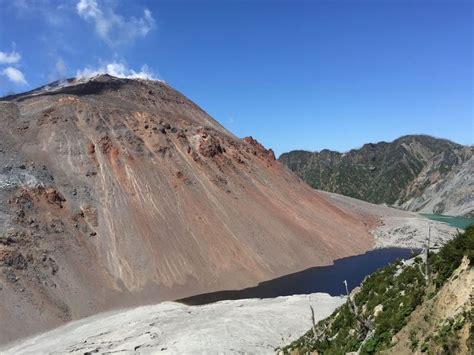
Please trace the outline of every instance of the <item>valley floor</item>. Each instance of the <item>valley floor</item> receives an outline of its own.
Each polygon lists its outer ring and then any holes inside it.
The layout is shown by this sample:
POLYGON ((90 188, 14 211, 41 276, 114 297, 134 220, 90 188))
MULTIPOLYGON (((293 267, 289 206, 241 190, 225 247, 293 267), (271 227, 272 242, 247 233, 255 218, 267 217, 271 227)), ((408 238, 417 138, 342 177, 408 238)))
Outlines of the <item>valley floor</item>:
MULTIPOLYGON (((202 306, 189 306, 173 302, 167 302, 125 310, 104 313, 72 322, 48 332, 9 344, 0 349, 0 354, 86 353, 123 352, 204 353, 274 353, 275 348, 288 344, 300 336, 311 327, 310 302, 314 309, 316 322, 327 317, 344 302, 345 297, 333 297, 327 294, 317 293, 309 295, 298 295, 268 299, 249 299, 230 301, 223 301, 202 306)), ((325 199, 332 200, 338 206, 352 211, 355 217, 367 220, 367 224, 373 226, 372 233, 375 239, 374 248, 393 247, 422 248, 430 225, 432 230, 431 245, 440 245, 453 237, 456 229, 446 224, 429 220, 417 214, 398 210, 353 199, 339 195, 321 192, 325 199)))
POLYGON ((382 205, 377 205, 360 200, 337 194, 323 191, 318 192, 337 205, 355 212, 362 218, 365 216, 377 216, 378 220, 372 229, 372 235, 374 236, 375 248, 381 248, 396 247, 403 248, 420 249, 424 247, 428 233, 429 227, 431 227, 431 238, 430 243, 431 247, 442 246, 456 234, 457 228, 451 226, 446 223, 431 220, 417 213, 405 211, 382 205))
POLYGON ((297 338, 311 326, 310 303, 314 309, 316 322, 328 316, 345 301, 345 297, 333 297, 327 294, 317 293, 309 295, 298 295, 268 299, 248 299, 232 301, 224 301, 202 306, 188 306, 173 302, 168 302, 122 311, 105 313, 73 322, 43 334, 19 341, 0 350, 2 354, 84 353, 122 352, 205 353, 274 353, 275 348, 288 343, 297 338))

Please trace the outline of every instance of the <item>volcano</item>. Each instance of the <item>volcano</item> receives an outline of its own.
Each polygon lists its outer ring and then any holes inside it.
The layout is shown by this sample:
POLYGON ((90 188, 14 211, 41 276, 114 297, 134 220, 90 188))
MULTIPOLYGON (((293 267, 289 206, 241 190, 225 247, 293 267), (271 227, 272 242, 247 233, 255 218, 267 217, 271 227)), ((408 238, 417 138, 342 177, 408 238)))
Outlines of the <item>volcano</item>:
POLYGON ((71 80, 46 86, 23 94, 5 97, 0 100, 0 309, 0 341, 4 342, 105 310, 186 297, 201 293, 252 286, 262 281, 311 267, 331 264, 336 259, 362 253, 372 248, 373 239, 369 231, 377 219, 340 205, 314 190, 275 159, 274 154, 251 137, 238 139, 193 102, 163 82, 134 79, 124 79, 102 75, 86 80, 71 80))

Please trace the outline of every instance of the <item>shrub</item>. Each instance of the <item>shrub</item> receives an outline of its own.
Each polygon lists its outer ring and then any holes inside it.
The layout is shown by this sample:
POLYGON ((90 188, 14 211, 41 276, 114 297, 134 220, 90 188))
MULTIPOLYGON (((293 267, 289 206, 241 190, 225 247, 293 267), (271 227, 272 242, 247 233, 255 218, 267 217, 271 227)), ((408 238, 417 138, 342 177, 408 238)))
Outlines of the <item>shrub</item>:
MULTIPOLYGON (((420 271, 419 264, 423 260, 416 256, 414 266, 404 266, 399 262, 386 266, 367 277, 362 284, 360 290, 355 296, 354 301, 362 317, 372 320, 373 328, 373 335, 364 343, 368 331, 363 327, 351 312, 347 303, 342 306, 328 318, 319 322, 316 327, 321 336, 315 340, 312 329, 282 350, 287 353, 292 349, 297 349, 301 353, 308 353, 314 351, 324 354, 342 354, 348 352, 360 350, 360 354, 374 354, 390 347, 393 335, 399 332, 407 322, 411 314, 424 300, 433 297, 437 294, 436 290, 440 288, 459 266, 464 255, 467 255, 472 264, 474 261, 474 225, 468 227, 464 233, 459 233, 436 254, 431 252, 429 256, 432 278, 435 290, 431 286, 428 292, 424 278, 420 271), (371 318, 375 307, 381 303, 383 310, 374 319, 371 318)), ((457 334, 462 325, 459 320, 450 320, 437 332, 435 337, 428 336, 421 345, 420 349, 423 353, 429 351, 430 340, 434 340, 441 346, 446 353, 455 353, 459 345, 457 334)), ((420 344, 414 330, 410 335, 410 346, 413 352, 420 344)), ((474 343, 473 328, 467 345, 472 349, 474 343)), ((462 319, 469 319, 473 315, 470 313, 462 319)), ((428 316, 425 321, 429 320, 428 316)))

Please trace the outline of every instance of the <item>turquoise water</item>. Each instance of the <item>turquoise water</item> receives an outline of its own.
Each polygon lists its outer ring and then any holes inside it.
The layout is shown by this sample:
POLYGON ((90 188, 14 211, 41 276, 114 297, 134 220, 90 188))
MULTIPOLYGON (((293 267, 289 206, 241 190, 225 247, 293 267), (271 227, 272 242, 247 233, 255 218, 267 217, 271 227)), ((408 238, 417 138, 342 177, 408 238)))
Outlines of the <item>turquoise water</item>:
POLYGON ((436 221, 444 222, 448 224, 457 228, 464 229, 469 225, 474 223, 474 218, 455 217, 449 216, 440 215, 432 214, 420 214, 423 216, 429 219, 436 221))

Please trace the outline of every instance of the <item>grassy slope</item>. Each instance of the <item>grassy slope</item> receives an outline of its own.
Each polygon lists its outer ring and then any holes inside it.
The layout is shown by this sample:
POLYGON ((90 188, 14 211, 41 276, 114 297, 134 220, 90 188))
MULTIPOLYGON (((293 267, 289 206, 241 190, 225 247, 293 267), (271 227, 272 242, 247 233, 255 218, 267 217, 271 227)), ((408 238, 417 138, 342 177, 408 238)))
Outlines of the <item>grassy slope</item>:
MULTIPOLYGON (((365 280, 360 289, 351 296, 357 308, 360 319, 371 322, 372 336, 367 336, 368 331, 351 311, 347 302, 328 318, 319 322, 314 330, 310 329, 307 333, 283 349, 283 353, 305 353, 313 351, 324 354, 338 354, 360 350, 360 354, 374 354, 397 346, 397 335, 410 323, 412 313, 423 306, 429 311, 428 303, 436 301, 446 281, 461 264, 463 257, 470 261, 468 268, 472 268, 474 257, 474 226, 469 226, 464 233, 458 235, 444 246, 438 254, 430 254, 431 280, 427 287, 421 270, 424 266, 422 259, 418 256, 410 266, 399 261, 372 274, 365 280), (314 338, 314 331, 319 336, 314 338)), ((468 308, 451 319, 439 319, 428 328, 432 334, 425 334, 420 338, 415 329, 409 331, 409 351, 422 351, 428 353, 441 353, 462 347, 459 343, 462 339, 472 349, 472 318, 472 311, 468 308), (462 332, 466 333, 466 328, 468 336, 462 336, 462 332)), ((430 319, 422 314, 422 318, 430 319)))

